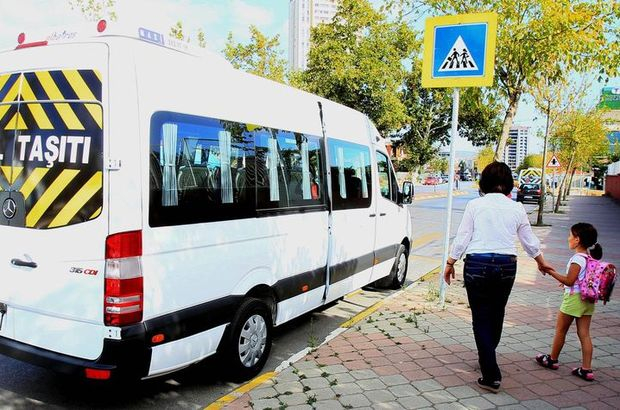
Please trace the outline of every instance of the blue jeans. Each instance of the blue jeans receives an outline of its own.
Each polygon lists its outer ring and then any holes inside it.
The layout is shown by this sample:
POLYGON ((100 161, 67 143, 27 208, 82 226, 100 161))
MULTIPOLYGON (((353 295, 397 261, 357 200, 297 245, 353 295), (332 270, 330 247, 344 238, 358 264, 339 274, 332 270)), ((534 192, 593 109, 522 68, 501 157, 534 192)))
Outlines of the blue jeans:
POLYGON ((464 280, 472 316, 472 325, 479 358, 479 362, 483 379, 488 382, 501 381, 502 377, 496 358, 496 350, 501 338, 505 309, 516 275, 516 256, 488 253, 483 254, 470 254, 465 258, 464 273, 464 280))

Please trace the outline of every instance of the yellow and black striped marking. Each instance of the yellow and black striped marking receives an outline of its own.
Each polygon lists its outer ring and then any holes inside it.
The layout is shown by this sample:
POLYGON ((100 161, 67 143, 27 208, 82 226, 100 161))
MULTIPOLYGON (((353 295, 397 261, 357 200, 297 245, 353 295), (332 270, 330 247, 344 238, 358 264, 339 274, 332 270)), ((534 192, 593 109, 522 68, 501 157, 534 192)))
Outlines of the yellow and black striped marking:
MULTIPOLYGON (((0 191, 10 191, 23 196, 25 203, 25 226, 42 229, 58 227, 81 222, 98 217, 102 210, 103 154, 102 136, 103 132, 102 87, 100 72, 95 70, 56 70, 6 74, 0 76, 0 191)), ((0 216, 0 223, 11 224, 0 216)))

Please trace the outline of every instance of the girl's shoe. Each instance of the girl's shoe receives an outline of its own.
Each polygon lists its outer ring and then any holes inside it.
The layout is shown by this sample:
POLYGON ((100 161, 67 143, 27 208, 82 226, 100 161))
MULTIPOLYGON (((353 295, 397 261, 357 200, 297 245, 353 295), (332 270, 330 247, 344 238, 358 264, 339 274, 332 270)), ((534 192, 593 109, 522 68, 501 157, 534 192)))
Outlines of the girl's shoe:
POLYGON ((583 369, 582 367, 579 367, 572 370, 572 374, 583 379, 587 381, 594 381, 594 375, 592 371, 592 370, 583 369))
POLYGON ((555 370, 559 369, 559 367, 558 360, 552 360, 549 354, 538 354, 535 358, 535 359, 538 363, 539 364, 544 367, 555 370))

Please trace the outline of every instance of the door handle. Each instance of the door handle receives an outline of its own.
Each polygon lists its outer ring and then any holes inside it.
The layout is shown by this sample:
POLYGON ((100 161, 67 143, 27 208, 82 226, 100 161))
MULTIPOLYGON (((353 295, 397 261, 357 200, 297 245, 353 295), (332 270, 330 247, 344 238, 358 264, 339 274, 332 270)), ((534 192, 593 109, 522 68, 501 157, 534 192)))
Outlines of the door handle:
POLYGON ((372 213, 374 214, 370 214, 369 217, 372 217, 370 218, 375 217, 376 217, 376 214, 372 213))
POLYGON ((24 261, 16 258, 12 258, 14 259, 11 259, 11 264, 17 266, 34 268, 38 268, 36 267, 38 266, 36 262, 28 261, 24 261))
POLYGON ((386 216, 386 213, 380 213, 380 216, 386 216))

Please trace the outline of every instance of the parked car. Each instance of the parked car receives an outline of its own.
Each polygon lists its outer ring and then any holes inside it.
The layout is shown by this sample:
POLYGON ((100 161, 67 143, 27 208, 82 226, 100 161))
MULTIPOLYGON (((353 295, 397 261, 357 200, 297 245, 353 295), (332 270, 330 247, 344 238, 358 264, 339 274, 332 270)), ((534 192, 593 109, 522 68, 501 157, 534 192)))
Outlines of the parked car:
POLYGON ((445 183, 449 182, 449 175, 447 174, 443 174, 439 177, 441 177, 441 182, 439 183, 445 183))
POLYGON ((437 177, 433 176, 427 176, 423 181, 423 185, 436 185, 440 183, 440 181, 437 177))
POLYGON ((529 183, 525 184, 521 184, 517 191, 517 202, 538 202, 540 198, 541 194, 541 185, 536 183, 529 183))

